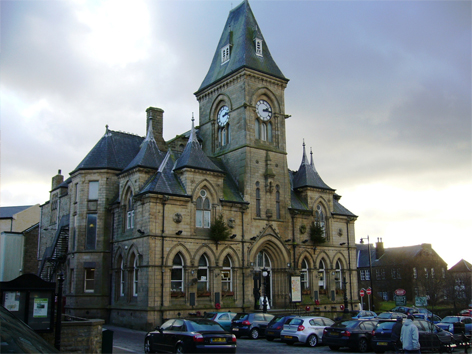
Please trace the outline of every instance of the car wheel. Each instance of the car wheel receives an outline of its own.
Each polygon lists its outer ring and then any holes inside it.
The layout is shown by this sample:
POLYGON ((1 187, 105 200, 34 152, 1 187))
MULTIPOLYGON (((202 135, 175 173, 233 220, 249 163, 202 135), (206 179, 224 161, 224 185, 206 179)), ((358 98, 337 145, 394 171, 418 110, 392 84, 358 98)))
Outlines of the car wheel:
POLYGON ((253 328, 250 333, 251 340, 252 339, 258 339, 259 337, 259 333, 258 329, 254 328, 253 328))
POLYGON ((272 341, 275 339, 272 337, 266 337, 266 340, 268 341, 272 341))
POLYGON ((329 345, 330 350, 336 351, 339 350, 340 347, 339 346, 329 345))
POLYGON ((146 354, 151 353, 152 353, 150 344, 150 340, 146 338, 144 346, 144 351, 146 354))
POLYGON ((174 353, 179 354, 183 354, 184 352, 183 346, 180 344, 176 347, 176 352, 174 353))
POLYGON ((306 344, 311 347, 316 347, 318 343, 318 339, 316 335, 315 334, 311 334, 308 338, 306 344))
POLYGON ((359 341, 358 348, 359 352, 364 353, 368 351, 368 343, 366 339, 365 338, 361 338, 359 341))

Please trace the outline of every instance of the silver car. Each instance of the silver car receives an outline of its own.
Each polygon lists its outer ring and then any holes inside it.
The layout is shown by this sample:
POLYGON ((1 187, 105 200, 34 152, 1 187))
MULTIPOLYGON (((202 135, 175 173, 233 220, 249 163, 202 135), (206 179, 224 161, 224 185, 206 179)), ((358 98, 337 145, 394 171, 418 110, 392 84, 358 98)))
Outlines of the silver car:
POLYGON ((330 319, 323 317, 304 316, 302 317, 295 317, 283 326, 283 330, 281 332, 281 341, 289 345, 299 342, 311 347, 314 347, 320 343, 321 343, 324 328, 330 326, 335 323, 330 319))

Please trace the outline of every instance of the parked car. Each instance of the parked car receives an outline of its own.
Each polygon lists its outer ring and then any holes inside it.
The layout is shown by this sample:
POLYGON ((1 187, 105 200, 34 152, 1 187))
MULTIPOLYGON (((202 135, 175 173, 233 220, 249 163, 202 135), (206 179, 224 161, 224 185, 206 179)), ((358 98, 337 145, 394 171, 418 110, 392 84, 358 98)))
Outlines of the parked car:
POLYGON ((375 318, 380 319, 396 319, 399 317, 406 318, 407 316, 406 314, 398 312, 384 312, 382 313, 381 313, 375 318))
POLYGON ((265 336, 266 340, 271 341, 275 339, 280 339, 280 334, 283 328, 283 325, 289 321, 293 318, 297 316, 294 315, 276 315, 268 324, 265 331, 265 336))
MULTIPOLYGON (((416 320, 415 318, 414 323, 418 327, 420 345, 422 351, 441 352, 444 346, 450 345, 454 342, 452 334, 442 329, 430 322, 422 319, 416 320)), ((394 341, 391 337, 392 333, 392 329, 396 321, 394 320, 387 320, 385 321, 379 322, 373 333, 371 341, 372 348, 375 353, 383 353, 387 351, 394 351, 394 341)))
POLYGON ((458 315, 463 316, 472 317, 472 309, 465 309, 461 311, 460 311, 458 315))
POLYGON ((432 314, 431 311, 428 310, 424 308, 411 307, 405 306, 398 306, 390 310, 392 312, 399 312, 409 315, 407 314, 421 313, 432 314))
POLYGON ((236 337, 247 336, 253 339, 257 339, 261 336, 265 334, 265 330, 269 322, 273 319, 273 315, 265 313, 239 313, 232 319, 231 331, 236 337))
POLYGON ((331 326, 324 329, 322 339, 323 344, 328 345, 331 350, 337 350, 342 347, 348 347, 352 350, 357 350, 363 353, 369 350, 371 346, 371 342, 372 334, 379 320, 367 319, 358 319, 360 320, 352 319, 354 320, 341 321, 337 322, 331 326))
POLYGON ((421 319, 432 322, 435 324, 439 323, 443 320, 438 316, 433 314, 429 315, 424 313, 416 313, 412 315, 415 319, 421 319))
POLYGON ((204 314, 204 318, 206 318, 214 321, 220 324, 223 328, 229 332, 231 332, 231 325, 232 319, 236 316, 236 312, 208 312, 204 314))
POLYGON ((222 326, 216 322, 206 319, 178 319, 171 319, 156 327, 156 329, 146 334, 144 342, 144 349, 145 353, 165 352, 178 353, 236 353, 237 339, 234 335, 224 330, 222 326))
POLYGON ((323 332, 324 328, 333 325, 334 321, 333 320, 323 317, 302 316, 304 317, 295 317, 283 326, 283 329, 280 334, 281 341, 289 345, 293 345, 295 343, 302 343, 308 346, 313 347, 317 346, 322 340, 323 332))
POLYGON ((371 311, 360 310, 355 316, 352 316, 352 319, 371 319, 377 317, 377 315, 375 312, 371 311))
POLYGON ((1 342, 0 353, 58 353, 60 352, 41 337, 30 327, 18 318, 12 314, 2 306, 0 306, 0 334, 1 342))
POLYGON ((463 331, 466 334, 472 334, 472 318, 465 316, 446 316, 441 322, 436 325, 441 328, 454 334, 462 334, 463 331))

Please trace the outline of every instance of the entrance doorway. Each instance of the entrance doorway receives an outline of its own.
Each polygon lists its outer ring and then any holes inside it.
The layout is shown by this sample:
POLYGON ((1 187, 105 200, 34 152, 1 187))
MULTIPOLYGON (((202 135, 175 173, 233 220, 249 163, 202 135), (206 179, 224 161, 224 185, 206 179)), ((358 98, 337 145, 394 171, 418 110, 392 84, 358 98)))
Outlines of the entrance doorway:
POLYGON ((272 286, 271 261, 269 255, 264 251, 262 251, 257 254, 254 270, 255 272, 254 281, 254 285, 255 309, 262 309, 264 297, 267 302, 267 307, 270 308, 272 307, 272 286))

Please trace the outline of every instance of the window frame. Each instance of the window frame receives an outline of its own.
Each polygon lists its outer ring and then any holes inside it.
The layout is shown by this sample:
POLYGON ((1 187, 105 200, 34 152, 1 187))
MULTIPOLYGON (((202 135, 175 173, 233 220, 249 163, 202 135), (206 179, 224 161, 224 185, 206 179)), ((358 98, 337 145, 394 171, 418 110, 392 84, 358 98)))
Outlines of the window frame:
POLYGON ((94 268, 84 268, 84 293, 94 293, 95 291, 95 277, 96 269, 94 268), (94 277, 87 277, 91 275, 94 277), (90 282, 92 286, 90 288, 90 282))

